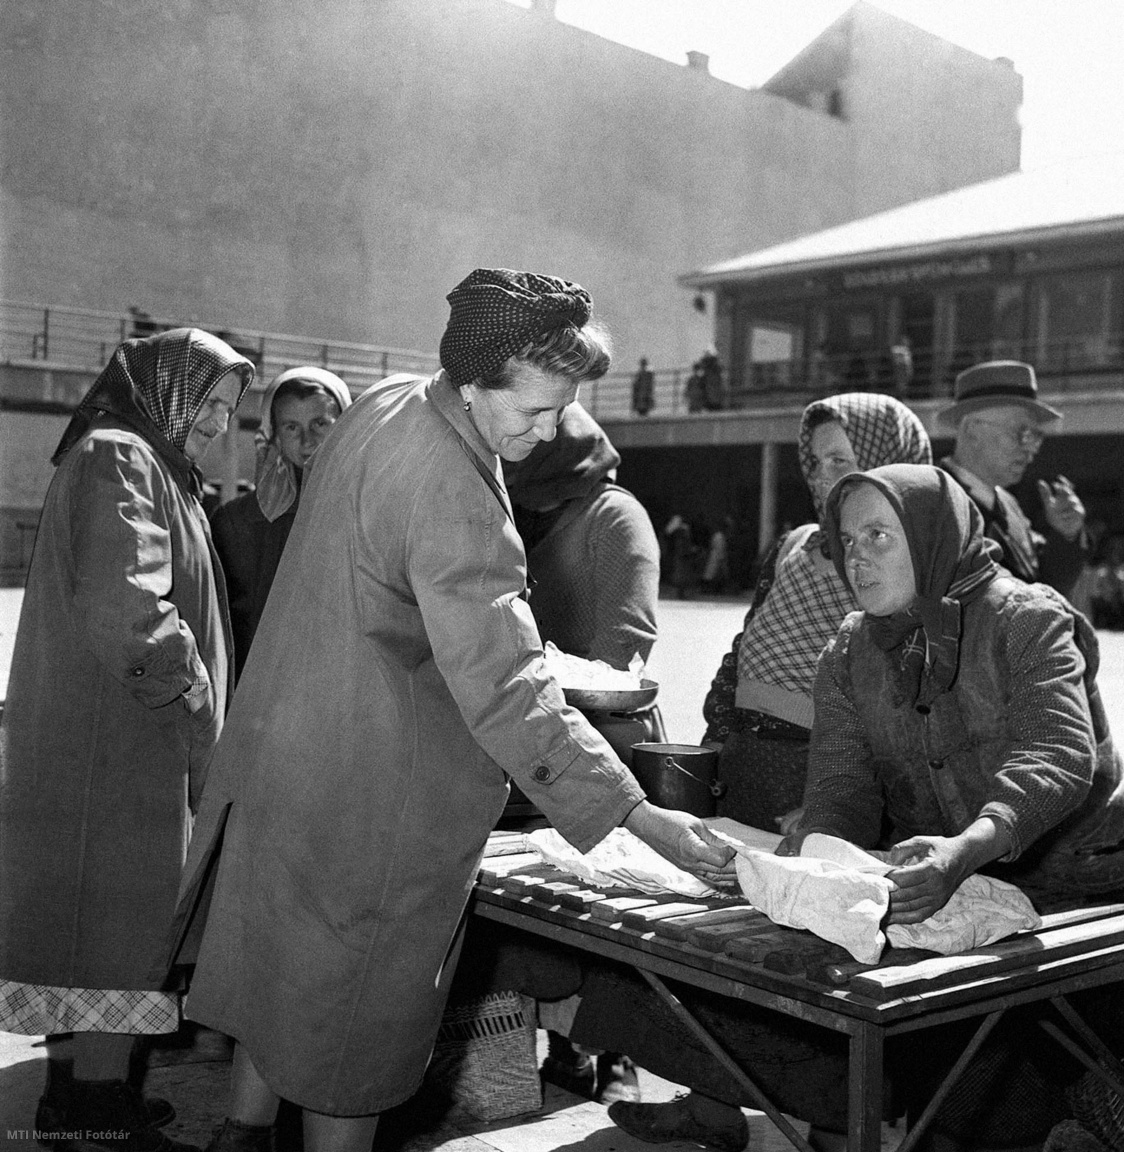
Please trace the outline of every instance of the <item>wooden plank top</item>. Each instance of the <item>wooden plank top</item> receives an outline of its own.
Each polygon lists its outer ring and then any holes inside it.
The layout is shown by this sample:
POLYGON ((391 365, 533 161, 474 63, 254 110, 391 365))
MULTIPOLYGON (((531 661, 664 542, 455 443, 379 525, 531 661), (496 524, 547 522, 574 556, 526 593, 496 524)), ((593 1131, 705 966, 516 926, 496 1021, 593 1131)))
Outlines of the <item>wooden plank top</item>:
POLYGON ((672 894, 651 895, 624 888, 602 888, 542 863, 535 854, 513 852, 518 845, 508 834, 497 846, 505 854, 485 856, 476 890, 477 899, 580 934, 583 946, 596 953, 602 940, 635 951, 640 967, 644 956, 656 956, 682 966, 687 980, 694 969, 799 1001, 866 1018, 893 1019, 994 995, 996 985, 1021 990, 1068 972, 1085 972, 1116 965, 1124 980, 1124 904, 1078 909, 1047 915, 1040 930, 1016 935, 987 948, 946 957, 916 949, 886 949, 878 965, 858 964, 842 949, 809 932, 778 926, 741 898, 686 898, 672 894))

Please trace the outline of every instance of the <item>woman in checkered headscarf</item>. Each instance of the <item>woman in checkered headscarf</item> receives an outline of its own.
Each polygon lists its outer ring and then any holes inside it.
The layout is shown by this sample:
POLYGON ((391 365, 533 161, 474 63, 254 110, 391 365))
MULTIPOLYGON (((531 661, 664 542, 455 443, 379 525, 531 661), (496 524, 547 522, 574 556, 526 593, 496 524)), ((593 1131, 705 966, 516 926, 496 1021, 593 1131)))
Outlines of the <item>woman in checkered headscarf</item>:
POLYGON ((181 329, 123 343, 82 401, 58 444, 23 601, 3 719, 4 767, 0 820, 0 1030, 48 1036, 49 1080, 34 1123, 44 1141, 54 1132, 126 1133, 135 1152, 174 1152, 179 1147, 151 1126, 172 1116, 167 1102, 145 1101, 125 1081, 135 1036, 177 1030, 180 996, 169 988, 166 947, 192 815, 227 704, 231 655, 225 601, 202 507, 198 460, 222 431, 253 377, 253 366, 221 340, 201 330, 181 329), (71 1046, 51 1038, 74 1032, 71 1046))
POLYGON ((526 562, 499 467, 552 437, 581 383, 602 376, 610 364, 606 337, 589 324, 591 301, 583 288, 558 278, 502 269, 478 269, 452 291, 439 371, 432 379, 394 376, 365 392, 340 417, 318 451, 211 769, 187 865, 182 908, 189 919, 221 836, 214 889, 198 954, 189 1007, 192 1018, 237 1039, 231 1109, 212 1152, 268 1147, 280 1097, 302 1106, 309 1147, 369 1149, 378 1114, 415 1093, 431 1053, 459 946, 456 930, 485 840, 505 805, 509 776, 573 843, 586 851, 622 823, 672 858, 700 872, 720 866, 729 854, 695 817, 654 809, 614 753, 564 697, 546 670, 539 636, 526 599, 526 562))
MULTIPOLYGON (((704 705, 708 743, 721 745, 720 776, 728 789, 720 804, 721 813, 771 831, 800 804, 812 716, 811 686, 819 653, 855 604, 851 594, 832 567, 818 522, 800 527, 780 542, 766 564, 744 627, 719 670, 704 705)), ((802 413, 797 454, 819 518, 829 489, 839 475, 891 463, 929 463, 932 458, 928 436, 917 417, 901 402, 882 394, 848 393, 813 402, 802 413)))
MULTIPOLYGON (((812 686, 819 654, 857 604, 832 564, 820 522, 800 526, 780 541, 766 560, 745 624, 714 678, 703 708, 707 726, 704 742, 720 748, 718 777, 727 790, 717 803, 719 814, 768 831, 785 830, 800 816, 813 716, 812 686)), ((694 1090, 672 1102, 651 1104, 622 1101, 610 1105, 609 1117, 640 1140, 678 1137, 733 1151, 744 1147, 749 1135, 740 1107, 754 1105, 711 1059, 669 1036, 647 993, 590 978, 583 988, 583 1005, 570 1036, 583 1046, 612 1049, 626 1046, 637 1064, 694 1090), (635 1033, 646 1037, 644 1045, 630 1040, 635 1033)), ((930 441, 919 419, 898 400, 882 394, 848 393, 813 402, 802 412, 797 451, 818 518, 823 518, 826 495, 839 476, 890 462, 931 463, 930 441)), ((846 1095, 838 1093, 839 1063, 789 1035, 753 1026, 742 1037, 744 1058, 753 1060, 754 1075, 782 1109, 812 1123, 815 1147, 827 1147, 846 1123, 846 1095), (790 1068, 800 1061, 801 1075, 793 1076, 790 1068), (771 1054, 761 1061, 762 1044, 771 1054)))

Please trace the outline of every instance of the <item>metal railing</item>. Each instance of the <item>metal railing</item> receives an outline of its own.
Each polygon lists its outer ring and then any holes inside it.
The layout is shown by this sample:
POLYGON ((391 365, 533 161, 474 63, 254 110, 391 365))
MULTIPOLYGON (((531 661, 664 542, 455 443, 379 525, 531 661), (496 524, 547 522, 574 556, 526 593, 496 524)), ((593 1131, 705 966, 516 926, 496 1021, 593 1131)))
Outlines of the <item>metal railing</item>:
POLYGON ((197 326, 219 335, 256 362, 261 385, 289 366, 313 364, 330 369, 342 377, 355 392, 393 372, 433 373, 439 363, 435 353, 385 346, 259 331, 220 324, 157 317, 135 310, 127 314, 0 300, 0 362, 23 364, 28 363, 86 372, 101 370, 120 341, 180 326, 197 326))
MULTIPOLYGON (((973 363, 996 358, 1023 359, 1035 364, 1046 395, 1081 388, 1120 389, 1124 372, 1124 334, 1113 334, 1096 340, 1073 338, 1046 342, 1030 341, 960 345, 936 363, 928 350, 916 350, 911 380, 896 378, 886 356, 845 353, 748 365, 745 379, 727 380, 720 407, 731 411, 806 403, 817 397, 844 391, 885 391, 910 400, 950 396, 955 372, 973 363)), ((0 362, 97 372, 122 340, 183 324, 175 319, 150 316, 135 309, 126 314, 0 300, 0 362)), ((258 363, 258 388, 287 367, 314 363, 338 373, 356 393, 392 372, 432 373, 439 365, 434 352, 252 330, 192 322, 223 337, 258 363)), ((666 417, 693 417, 697 406, 688 400, 689 367, 653 369, 653 403, 647 416, 637 415, 632 406, 633 371, 616 371, 582 388, 583 403, 597 419, 611 422, 666 417)))

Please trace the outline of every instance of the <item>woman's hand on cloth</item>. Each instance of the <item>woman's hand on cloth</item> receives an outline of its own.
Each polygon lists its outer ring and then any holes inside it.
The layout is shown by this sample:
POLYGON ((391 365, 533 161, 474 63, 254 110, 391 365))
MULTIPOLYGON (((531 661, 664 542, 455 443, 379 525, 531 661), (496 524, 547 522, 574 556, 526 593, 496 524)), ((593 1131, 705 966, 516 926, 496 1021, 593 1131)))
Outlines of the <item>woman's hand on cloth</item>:
POLYGON ((669 861, 717 887, 730 884, 731 878, 736 882, 733 863, 734 851, 732 847, 713 834, 700 818, 689 813, 656 807, 644 799, 630 811, 623 823, 624 827, 669 861))
POLYGON ((889 862, 896 866, 886 875, 895 887, 891 890, 888 923, 908 924, 922 922, 941 909, 964 880, 988 862, 1006 854, 1010 847, 1010 837, 1005 825, 990 817, 981 817, 956 837, 914 836, 898 843, 890 851, 889 862))
POLYGON ((793 833, 798 827, 803 817, 804 809, 802 806, 791 810, 780 816, 775 818, 775 822, 781 835, 786 837, 793 833))

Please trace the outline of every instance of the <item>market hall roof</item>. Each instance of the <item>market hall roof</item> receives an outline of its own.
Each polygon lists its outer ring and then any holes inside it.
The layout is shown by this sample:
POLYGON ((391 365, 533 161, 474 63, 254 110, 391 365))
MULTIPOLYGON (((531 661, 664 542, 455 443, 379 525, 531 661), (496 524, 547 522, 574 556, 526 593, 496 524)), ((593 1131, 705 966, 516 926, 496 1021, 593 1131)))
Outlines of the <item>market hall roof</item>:
POLYGON ((1081 239, 1124 229, 1124 153, 1094 156, 1007 175, 928 198, 740 256, 682 276, 679 281, 688 287, 705 288, 889 261, 953 256, 1022 243, 1058 239, 1081 239))

